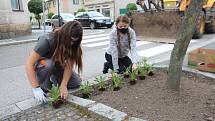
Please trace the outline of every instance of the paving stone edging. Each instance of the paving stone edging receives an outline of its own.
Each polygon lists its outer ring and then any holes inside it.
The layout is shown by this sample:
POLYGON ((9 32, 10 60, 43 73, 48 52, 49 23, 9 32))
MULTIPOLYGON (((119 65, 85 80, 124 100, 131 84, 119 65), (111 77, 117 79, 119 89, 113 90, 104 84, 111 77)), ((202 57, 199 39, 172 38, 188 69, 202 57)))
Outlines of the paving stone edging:
MULTIPOLYGON (((71 103, 79 106, 87 110, 92 114, 97 116, 101 118, 105 121, 147 121, 145 120, 133 117, 127 117, 129 116, 125 113, 112 108, 100 103, 96 103, 95 101, 84 99, 74 96, 73 96, 69 99, 70 103, 71 103)), ((182 71, 188 73, 190 73, 197 76, 198 77, 202 77, 211 79, 215 79, 215 74, 204 72, 199 71, 195 69, 192 69, 187 67, 183 67, 182 71)), ((160 69, 165 69, 165 70, 169 67, 166 65, 155 65, 155 68, 160 69)), ((92 80, 88 82, 94 82, 92 83, 96 84, 94 80, 92 80)))
MULTIPOLYGON (((198 77, 202 78, 215 79, 215 74, 207 72, 205 72, 194 69, 187 67, 183 67, 182 70, 183 72, 190 73, 197 76, 198 77)), ((154 67, 158 69, 168 69, 168 65, 155 65, 154 67)))
MULTIPOLYGON (((86 110, 91 113, 91 114, 103 119, 106 121, 119 121, 123 120, 128 121, 147 121, 145 120, 133 117, 127 117, 129 116, 125 113, 112 108, 100 103, 98 103, 94 101, 85 99, 75 96, 70 95, 72 96, 69 97, 69 102, 74 105, 78 106, 86 110)), ((5 117, 25 110, 36 106, 41 105, 41 104, 37 102, 34 98, 29 98, 29 99, 19 102, 15 104, 0 108, 0 119, 5 117)), ((204 78, 215 79, 215 74, 204 72, 199 71, 195 69, 192 69, 187 67, 183 67, 183 72, 191 73, 192 74, 197 76, 198 77, 204 78)), ((155 65, 155 68, 160 69, 166 69, 169 67, 166 65, 155 65)), ((96 85, 97 83, 94 78, 91 79, 87 80, 92 85, 96 85)), ((70 90, 69 93, 71 94, 75 93, 80 91, 80 89, 76 89, 74 90, 70 90)), ((106 82, 109 79, 110 75, 111 74, 101 75, 106 78, 106 82)), ((87 81, 82 81, 85 82, 87 81)))
MULTIPOLYGON (((85 99, 75 96, 71 95, 68 100, 71 104, 75 105, 85 110, 92 115, 96 117, 98 117, 104 121, 147 121, 145 120, 133 117, 129 117, 126 113, 122 112, 110 107, 98 102, 87 99, 85 99)), ((93 79, 88 80, 91 85, 96 85, 97 83, 98 82, 94 81, 95 79, 95 78, 91 78, 93 79)), ((106 78, 105 82, 106 81, 110 79, 110 74, 102 75, 102 76, 106 78)), ((79 91, 81 90, 76 90, 71 93, 75 93, 79 91)))

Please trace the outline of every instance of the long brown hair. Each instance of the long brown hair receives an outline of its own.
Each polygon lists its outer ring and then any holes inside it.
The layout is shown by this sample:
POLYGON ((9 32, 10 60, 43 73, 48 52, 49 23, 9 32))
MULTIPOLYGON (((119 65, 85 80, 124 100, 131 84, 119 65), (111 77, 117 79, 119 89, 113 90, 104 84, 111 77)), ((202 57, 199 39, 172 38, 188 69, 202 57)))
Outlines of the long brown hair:
MULTIPOLYGON (((116 27, 121 21, 123 23, 130 24, 130 20, 128 16, 126 15, 123 15, 119 16, 116 20, 116 27)), ((121 49, 120 48, 121 44, 120 39, 120 35, 119 31, 117 31, 117 35, 118 45, 118 49, 121 54, 121 49)), ((131 45, 131 39, 130 32, 127 33, 128 39, 128 48, 131 49, 130 43, 131 45)))
POLYGON ((57 62, 64 66, 68 66, 69 68, 73 68, 74 64, 77 68, 78 66, 78 72, 80 73, 82 70, 83 65, 82 60, 82 49, 80 44, 81 44, 83 33, 83 29, 81 25, 78 21, 72 21, 65 24, 58 30, 54 32, 54 39, 55 37, 54 47, 55 49, 52 58, 54 62, 57 62))

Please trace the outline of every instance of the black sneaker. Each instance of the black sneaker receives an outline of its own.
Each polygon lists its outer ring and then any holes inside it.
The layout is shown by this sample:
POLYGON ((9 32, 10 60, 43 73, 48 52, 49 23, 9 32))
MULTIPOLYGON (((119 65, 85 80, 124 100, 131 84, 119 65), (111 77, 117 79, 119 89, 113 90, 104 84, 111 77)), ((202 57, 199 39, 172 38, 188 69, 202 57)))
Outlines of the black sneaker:
POLYGON ((103 70, 103 74, 104 74, 108 73, 109 67, 108 61, 107 63, 106 61, 104 64, 103 70))

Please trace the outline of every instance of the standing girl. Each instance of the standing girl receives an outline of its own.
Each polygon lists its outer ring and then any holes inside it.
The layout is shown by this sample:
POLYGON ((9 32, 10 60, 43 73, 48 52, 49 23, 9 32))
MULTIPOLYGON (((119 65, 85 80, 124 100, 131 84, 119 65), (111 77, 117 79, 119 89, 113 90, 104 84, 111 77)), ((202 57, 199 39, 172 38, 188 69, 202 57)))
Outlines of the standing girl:
POLYGON ((136 69, 137 67, 136 62, 137 64, 137 59, 136 40, 136 35, 133 29, 129 27, 130 21, 130 19, 125 15, 123 16, 119 16, 116 21, 116 27, 114 28, 113 29, 110 34, 110 42, 109 47, 106 52, 105 55, 106 61, 108 61, 104 63, 104 66, 103 73, 107 73, 109 68, 110 69, 111 69, 118 73, 122 73, 130 66, 132 66, 132 69, 136 69), (131 60, 128 56, 129 50, 131 54, 131 60))
POLYGON ((75 88, 79 87, 81 80, 78 75, 73 70, 73 66, 77 67, 79 72, 82 71, 82 50, 80 45, 82 40, 83 31, 82 27, 80 23, 76 21, 72 21, 65 24, 58 30, 52 33, 47 34, 39 37, 39 40, 37 44, 27 60, 26 67, 27 76, 33 89, 32 88, 34 96, 38 101, 43 102, 47 102, 46 95, 45 97, 45 92, 49 90, 52 84, 60 85, 61 98, 66 99, 68 96, 68 89, 75 88))

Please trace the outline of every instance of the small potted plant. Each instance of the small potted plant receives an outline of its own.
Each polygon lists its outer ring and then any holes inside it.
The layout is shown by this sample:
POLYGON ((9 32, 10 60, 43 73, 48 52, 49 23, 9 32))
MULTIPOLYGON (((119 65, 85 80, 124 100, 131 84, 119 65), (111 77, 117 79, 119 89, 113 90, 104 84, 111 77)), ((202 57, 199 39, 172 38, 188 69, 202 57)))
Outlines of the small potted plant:
POLYGON ((130 65, 127 69, 126 67, 126 71, 124 73, 124 78, 129 78, 129 75, 131 70, 131 66, 130 65))
POLYGON ((141 72, 145 65, 146 63, 147 65, 147 60, 148 59, 144 58, 139 62, 138 62, 137 66, 138 74, 139 76, 141 72))
POLYGON ((51 90, 49 90, 50 93, 48 102, 51 106, 52 105, 53 108, 58 109, 61 105, 62 104, 67 101, 64 101, 66 100, 61 99, 60 94, 60 90, 58 84, 56 87, 53 83, 51 90))
POLYGON ((105 86, 105 78, 101 76, 97 77, 96 76, 96 80, 98 83, 98 87, 99 91, 105 91, 106 87, 105 86))
POLYGON ((154 75, 153 70, 153 65, 149 64, 145 64, 144 67, 147 72, 148 76, 153 76, 154 75))
POLYGON ((122 78, 117 75, 116 73, 112 72, 112 82, 113 90, 116 91, 120 90, 120 86, 122 82, 122 78))
POLYGON ((136 80, 137 75, 137 71, 135 70, 133 70, 130 74, 130 84, 132 85, 136 84, 137 78, 136 80))
POLYGON ((82 92, 82 97, 86 99, 89 98, 90 98, 92 92, 92 88, 89 82, 88 81, 86 82, 82 84, 81 83, 80 89, 82 92))
POLYGON ((138 78, 141 80, 145 80, 146 72, 147 71, 143 68, 140 68, 138 72, 139 72, 138 78))

